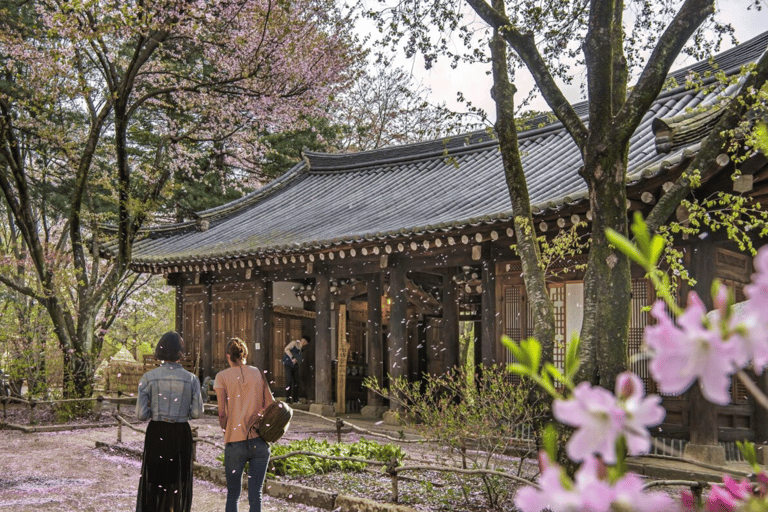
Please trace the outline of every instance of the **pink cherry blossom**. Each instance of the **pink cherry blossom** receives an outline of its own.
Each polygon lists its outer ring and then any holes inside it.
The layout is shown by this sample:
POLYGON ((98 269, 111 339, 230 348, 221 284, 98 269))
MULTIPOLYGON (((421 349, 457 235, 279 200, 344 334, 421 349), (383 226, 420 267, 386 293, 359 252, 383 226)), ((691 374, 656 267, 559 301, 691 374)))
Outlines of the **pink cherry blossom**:
POLYGON ((650 437, 647 428, 660 423, 664 417, 664 410, 661 406, 659 396, 644 397, 644 388, 641 380, 634 374, 626 372, 617 377, 616 392, 620 399, 601 387, 593 387, 585 381, 575 387, 571 400, 556 400, 553 404, 553 414, 559 422, 578 428, 566 445, 568 455, 572 460, 580 462, 597 453, 608 463, 616 463, 616 441, 621 435, 625 438, 629 455, 638 455, 649 452, 650 446, 650 437))
POLYGON ((652 353, 652 360, 650 370, 662 393, 679 394, 684 392, 697 378, 705 399, 723 405, 730 403, 729 387, 731 375, 738 369, 735 361, 741 359, 740 350, 736 339, 724 340, 721 331, 707 328, 704 322, 707 311, 701 300, 695 292, 690 292, 688 300, 688 306, 676 325, 666 312, 663 302, 657 301, 652 308, 651 313, 658 323, 645 328, 645 342, 652 353))

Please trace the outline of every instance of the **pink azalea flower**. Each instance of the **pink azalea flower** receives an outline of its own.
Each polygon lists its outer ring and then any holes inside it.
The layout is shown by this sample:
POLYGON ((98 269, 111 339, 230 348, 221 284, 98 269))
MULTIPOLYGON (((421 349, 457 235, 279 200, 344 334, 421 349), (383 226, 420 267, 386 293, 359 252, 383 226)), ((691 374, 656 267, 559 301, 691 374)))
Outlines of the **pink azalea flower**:
POLYGON ((625 411, 625 422, 622 432, 625 438, 629 455, 641 455, 649 452, 651 447, 651 437, 647 428, 660 424, 665 416, 665 411, 661 404, 661 397, 654 395, 646 397, 643 382, 636 374, 629 372, 624 372, 617 377, 616 388, 616 394, 619 399, 619 404, 625 411))
POLYGON ((768 248, 762 247, 753 261, 756 271, 752 276, 752 282, 743 289, 748 300, 743 305, 735 314, 735 320, 742 322, 748 335, 744 337, 743 343, 746 357, 752 360, 755 371, 760 374, 768 363, 768 338, 764 334, 768 329, 768 248))
POLYGON ((746 478, 738 482, 727 475, 723 476, 724 484, 713 486, 705 505, 706 512, 729 512, 734 511, 753 496, 752 485, 746 478))
POLYGON ((616 456, 615 447, 617 438, 621 435, 625 420, 626 413, 617 405, 615 396, 603 388, 599 387, 593 387, 587 382, 582 382, 576 386, 570 399, 566 400, 555 400, 553 404, 553 416, 562 423, 579 429, 571 436, 566 446, 568 457, 577 462, 583 461, 598 452, 608 464, 616 463, 616 456))
POLYGON ((602 476, 605 472, 603 463, 595 457, 588 457, 576 473, 574 482, 569 481, 560 467, 553 463, 543 469, 540 483, 542 490, 526 487, 518 491, 515 497, 515 506, 523 512, 538 512, 545 509, 554 512, 607 512, 615 510, 642 512, 656 512, 664 510, 674 510, 673 500, 663 492, 643 492, 643 481, 636 475, 630 473, 621 478, 613 486, 602 476))
POLYGON ((607 463, 612 464, 616 462, 615 446, 618 438, 624 435, 629 455, 640 455, 649 451, 651 443, 647 427, 659 424, 663 419, 665 413, 658 396, 644 397, 644 388, 641 379, 628 371, 617 377, 616 392, 618 399, 604 388, 591 386, 585 381, 575 387, 571 400, 556 400, 553 405, 553 414, 559 422, 578 428, 566 445, 568 456, 573 460, 579 462, 587 459, 595 453, 600 454, 607 463))
POLYGON ((652 352, 652 360, 650 370, 662 393, 679 394, 684 392, 697 378, 704 396, 708 401, 723 405, 730 403, 729 389, 731 376, 737 369, 735 363, 739 358, 739 348, 734 340, 723 340, 721 332, 705 328, 704 322, 707 311, 696 292, 690 292, 688 307, 678 320, 679 328, 668 315, 662 301, 657 301, 652 308, 651 313, 658 323, 645 328, 645 342, 652 352))

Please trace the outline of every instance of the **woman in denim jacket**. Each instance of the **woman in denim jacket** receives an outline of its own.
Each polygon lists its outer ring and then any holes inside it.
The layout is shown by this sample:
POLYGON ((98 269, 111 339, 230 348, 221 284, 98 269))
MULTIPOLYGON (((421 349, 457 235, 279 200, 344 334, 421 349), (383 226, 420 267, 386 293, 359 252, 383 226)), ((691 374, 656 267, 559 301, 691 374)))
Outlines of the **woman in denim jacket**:
POLYGON ((155 350, 155 357, 162 362, 160 366, 144 374, 139 383, 136 413, 139 420, 150 420, 146 431, 136 510, 138 512, 187 512, 191 511, 192 495, 192 435, 188 420, 200 417, 203 409, 199 379, 195 375, 185 370, 178 361, 183 357, 184 342, 177 332, 168 332, 161 337, 155 350))

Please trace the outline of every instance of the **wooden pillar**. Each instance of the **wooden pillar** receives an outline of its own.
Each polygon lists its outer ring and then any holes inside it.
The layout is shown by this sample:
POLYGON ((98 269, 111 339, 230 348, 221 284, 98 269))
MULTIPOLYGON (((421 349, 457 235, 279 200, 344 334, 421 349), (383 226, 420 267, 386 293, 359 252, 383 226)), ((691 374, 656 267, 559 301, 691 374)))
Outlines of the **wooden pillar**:
MULTIPOLYGON (((710 463, 725 463, 724 449, 718 444, 718 424, 717 405, 707 402, 700 390, 699 383, 695 382, 688 393, 690 402, 689 413, 689 442, 685 450, 685 455, 695 459, 710 463)), ((712 309, 711 285, 716 276, 716 246, 710 239, 704 239, 688 247, 692 252, 691 268, 697 284, 692 288, 700 297, 708 310, 712 309)))
MULTIPOLYGON (((269 289, 271 284, 262 276, 256 276, 254 280, 255 287, 254 292, 253 330, 254 336, 253 344, 251 348, 253 352, 252 364, 263 371, 269 371, 272 377, 275 369, 270 367, 269 360, 271 345, 271 303, 269 289)), ((268 380, 272 381, 273 377, 268 380)))
MULTIPOLYGON (((753 428, 755 437, 754 442, 758 445, 764 445, 768 444, 768 410, 756 403, 752 398, 749 402, 754 404, 754 424, 753 428)), ((764 370, 761 375, 756 375, 749 371, 750 376, 754 378, 760 390, 764 393, 768 394, 768 371, 764 370)), ((759 457, 758 461, 764 464, 768 461, 767 452, 761 460, 759 457)), ((763 451, 768 451, 768 447, 763 446, 763 451)))
POLYGON ((315 348, 315 401, 322 405, 331 405, 333 401, 332 376, 331 329, 331 300, 329 278, 325 273, 316 276, 315 293, 316 297, 315 348))
POLYGON ((443 276, 443 318, 441 331, 444 345, 444 360, 445 370, 449 371, 453 368, 459 366, 459 291, 458 286, 454 280, 452 274, 447 274, 443 276))
MULTIPOLYGON (((178 275, 173 275, 173 279, 169 279, 168 283, 175 286, 175 331, 183 336, 182 332, 183 330, 183 286, 181 283, 178 275)), ((188 352, 190 347, 186 347, 188 352)))
POLYGON ((482 280, 481 309, 482 314, 481 327, 481 360, 476 360, 476 365, 490 366, 496 363, 496 345, 499 341, 496 332, 497 321, 496 288, 496 266, 493 259, 485 259, 483 263, 482 272, 482 280))
MULTIPOLYGON (((383 385, 384 371, 384 361, 382 315, 382 288, 383 274, 371 274, 367 281, 367 321, 366 334, 368 342, 368 375, 376 379, 379 385, 383 385)), ((367 397, 367 406, 382 406, 384 397, 369 390, 367 397)))
POLYGON ((203 304, 203 318, 204 326, 203 331, 204 333, 202 343, 202 374, 203 378, 208 377, 214 378, 215 374, 213 368, 213 320, 212 315, 213 309, 212 304, 213 300, 212 287, 210 280, 204 282, 206 299, 203 304))
MULTIPOLYGON (((399 265, 390 270, 390 293, 391 303, 388 342, 389 351, 388 358, 388 369, 392 380, 405 376, 408 368, 407 345, 407 309, 408 305, 405 270, 399 265)), ((390 410, 399 410, 400 408, 394 400, 390 400, 390 410)))

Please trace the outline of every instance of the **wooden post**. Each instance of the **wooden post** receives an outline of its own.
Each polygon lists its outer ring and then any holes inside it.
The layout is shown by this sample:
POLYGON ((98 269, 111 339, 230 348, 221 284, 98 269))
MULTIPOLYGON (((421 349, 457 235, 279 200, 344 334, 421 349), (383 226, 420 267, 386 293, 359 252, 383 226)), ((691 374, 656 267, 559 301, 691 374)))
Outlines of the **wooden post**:
MULTIPOLYGON (((400 265, 390 270, 390 295, 392 303, 390 317, 388 366, 391 377, 390 381, 405 376, 408 367, 407 346, 407 295, 405 270, 400 265)), ((402 408, 391 398, 390 403, 390 410, 399 410, 402 408)))
MULTIPOLYGON (((382 292, 383 288, 382 283, 383 274, 372 274, 369 278, 367 284, 367 300, 368 318, 366 330, 369 351, 368 358, 368 375, 376 379, 379 385, 383 385, 384 371, 384 366, 383 341, 382 337, 383 329, 382 306, 382 292)), ((370 406, 383 406, 383 399, 380 395, 369 390, 367 404, 370 406)))
POLYGON ((346 374, 349 345, 346 334, 346 305, 342 303, 339 307, 337 329, 338 337, 338 352, 337 367, 336 386, 337 384, 336 395, 337 399, 336 404, 336 412, 342 414, 346 412, 346 374))
POLYGON ((495 353, 497 340, 496 327, 497 323, 496 318, 496 265, 492 258, 486 258, 483 263, 482 272, 482 286, 481 303, 482 307, 481 332, 481 347, 482 361, 475 361, 476 365, 490 366, 496 363, 495 353))
POLYGON ((122 423, 120 420, 120 407, 121 403, 122 391, 118 390, 118 400, 116 404, 116 408, 118 421, 117 438, 117 443, 122 443, 122 423))
POLYGON ((206 299, 203 304, 203 338, 202 342, 203 358, 203 365, 202 378, 209 377, 214 378, 213 367, 213 341, 212 302, 213 300, 211 283, 208 280, 205 284, 206 299))
POLYGON ((329 278, 326 274, 318 274, 316 278, 315 293, 316 297, 315 346, 315 402, 322 405, 331 405, 332 401, 331 346, 331 302, 329 278))
POLYGON ((444 360, 445 370, 449 371, 453 368, 458 366, 459 362, 459 306, 458 302, 459 292, 458 286, 450 274, 443 275, 443 313, 442 332, 444 347, 444 360))
POLYGON ((255 286, 254 293, 253 330, 254 336, 253 355, 252 364, 262 371, 269 370, 274 373, 275 369, 269 367, 270 335, 270 322, 268 284, 264 277, 257 275, 254 280, 255 286))
MULTIPOLYGON (((690 402, 689 415, 689 442, 685 449, 685 456, 709 463, 725 464, 725 455, 724 450, 718 443, 718 424, 717 405, 708 402, 703 396, 697 381, 688 392, 690 402)), ((710 239, 704 239, 689 247, 692 252, 692 274, 696 279, 696 284, 693 289, 697 293, 708 310, 712 309, 711 285, 716 276, 716 258, 717 247, 710 239)))

